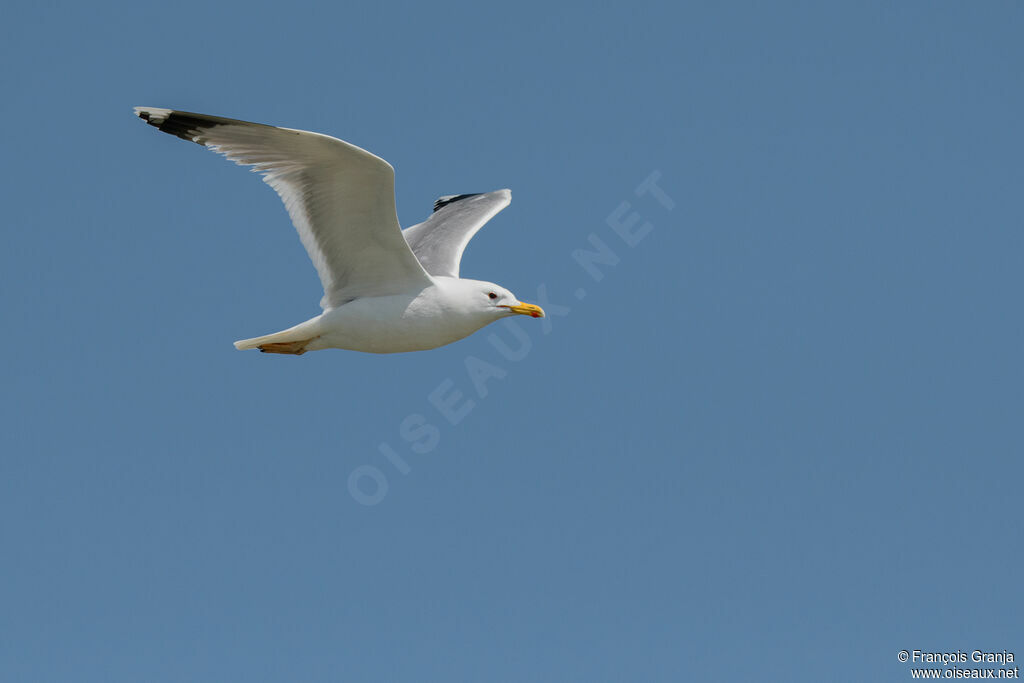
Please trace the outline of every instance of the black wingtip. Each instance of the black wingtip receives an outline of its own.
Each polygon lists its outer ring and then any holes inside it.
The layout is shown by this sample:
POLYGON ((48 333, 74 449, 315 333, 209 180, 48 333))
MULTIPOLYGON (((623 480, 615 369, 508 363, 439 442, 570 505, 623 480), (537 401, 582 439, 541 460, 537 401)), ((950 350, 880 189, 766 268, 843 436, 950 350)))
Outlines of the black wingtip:
POLYGON ((139 117, 162 132, 167 133, 188 141, 205 144, 202 134, 205 130, 224 124, 224 120, 213 117, 166 109, 137 107, 135 111, 139 117))
POLYGON ((437 199, 434 204, 433 208, 433 212, 436 212, 440 209, 452 203, 469 198, 479 196, 484 193, 472 193, 468 194, 464 194, 449 196, 444 196, 437 199))

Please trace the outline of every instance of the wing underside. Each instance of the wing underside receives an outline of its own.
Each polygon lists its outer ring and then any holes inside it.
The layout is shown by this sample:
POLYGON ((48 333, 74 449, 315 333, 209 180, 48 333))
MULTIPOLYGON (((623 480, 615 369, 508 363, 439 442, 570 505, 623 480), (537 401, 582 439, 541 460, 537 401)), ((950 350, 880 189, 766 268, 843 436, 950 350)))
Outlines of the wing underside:
POLYGON ((260 173, 281 198, 318 273, 325 292, 321 305, 327 310, 359 297, 392 294, 430 285, 431 280, 403 236, 398 223, 394 199, 394 170, 387 162, 358 147, 326 135, 168 109, 137 107, 136 114, 161 131, 202 145, 260 173))
POLYGON ((424 269, 431 275, 438 276, 458 277, 462 254, 470 240, 480 228, 511 202, 510 190, 504 189, 482 194, 452 195, 439 198, 435 204, 435 211, 427 221, 403 230, 403 234, 424 269))

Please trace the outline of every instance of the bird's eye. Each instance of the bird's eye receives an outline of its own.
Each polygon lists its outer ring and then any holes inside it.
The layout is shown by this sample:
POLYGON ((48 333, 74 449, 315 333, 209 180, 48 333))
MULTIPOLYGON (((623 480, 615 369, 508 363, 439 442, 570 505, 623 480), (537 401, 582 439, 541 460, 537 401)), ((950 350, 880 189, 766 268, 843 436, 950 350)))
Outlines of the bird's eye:
POLYGON ((497 294, 493 292, 489 292, 491 293, 488 293, 489 298, 493 300, 498 298, 497 294))

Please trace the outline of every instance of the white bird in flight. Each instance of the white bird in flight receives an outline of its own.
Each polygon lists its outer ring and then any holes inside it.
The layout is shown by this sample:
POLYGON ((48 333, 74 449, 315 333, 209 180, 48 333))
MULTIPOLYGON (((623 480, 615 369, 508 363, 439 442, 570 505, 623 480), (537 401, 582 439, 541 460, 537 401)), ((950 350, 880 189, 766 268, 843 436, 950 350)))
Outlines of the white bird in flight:
POLYGON ((492 322, 515 314, 544 317, 541 307, 521 302, 508 290, 493 283, 458 278, 462 252, 476 231, 511 202, 510 190, 439 197, 429 220, 402 231, 395 210, 394 168, 384 160, 352 144, 321 134, 162 108, 136 107, 135 114, 161 131, 204 146, 241 165, 252 166, 280 196, 319 275, 323 287, 322 314, 281 332, 235 342, 235 348, 296 355, 315 350, 335 348, 377 353, 391 353, 432 349, 461 339, 492 322))

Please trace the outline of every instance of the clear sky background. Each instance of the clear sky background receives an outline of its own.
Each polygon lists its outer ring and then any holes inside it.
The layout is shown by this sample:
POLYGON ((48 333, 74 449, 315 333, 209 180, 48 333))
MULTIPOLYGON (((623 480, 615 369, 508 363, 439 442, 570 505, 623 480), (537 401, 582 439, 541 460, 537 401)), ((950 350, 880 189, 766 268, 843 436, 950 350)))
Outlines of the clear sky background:
POLYGON ((541 3, 96 3, 11 4, 1 25, 4 246, 0 253, 3 338, 0 449, 0 681, 404 681, 907 680, 898 650, 1023 650, 1021 278, 1024 212, 1024 9, 1017 2, 759 3, 572 5, 541 3), (514 202, 476 237, 463 258, 463 275, 497 282, 549 310, 546 321, 517 319, 433 352, 386 356, 327 350, 293 358, 235 351, 232 340, 274 332, 318 313, 319 283, 277 197, 251 173, 134 119, 132 105, 178 108, 324 132, 367 148, 396 166, 398 212, 404 226, 424 220, 438 195, 512 188, 514 202), (595 277, 572 256, 596 240, 613 253, 595 277), (436 392, 466 414, 453 425, 430 398, 436 392), (636 190, 653 173, 664 195, 636 190), (634 246, 611 226, 630 221, 634 246))

